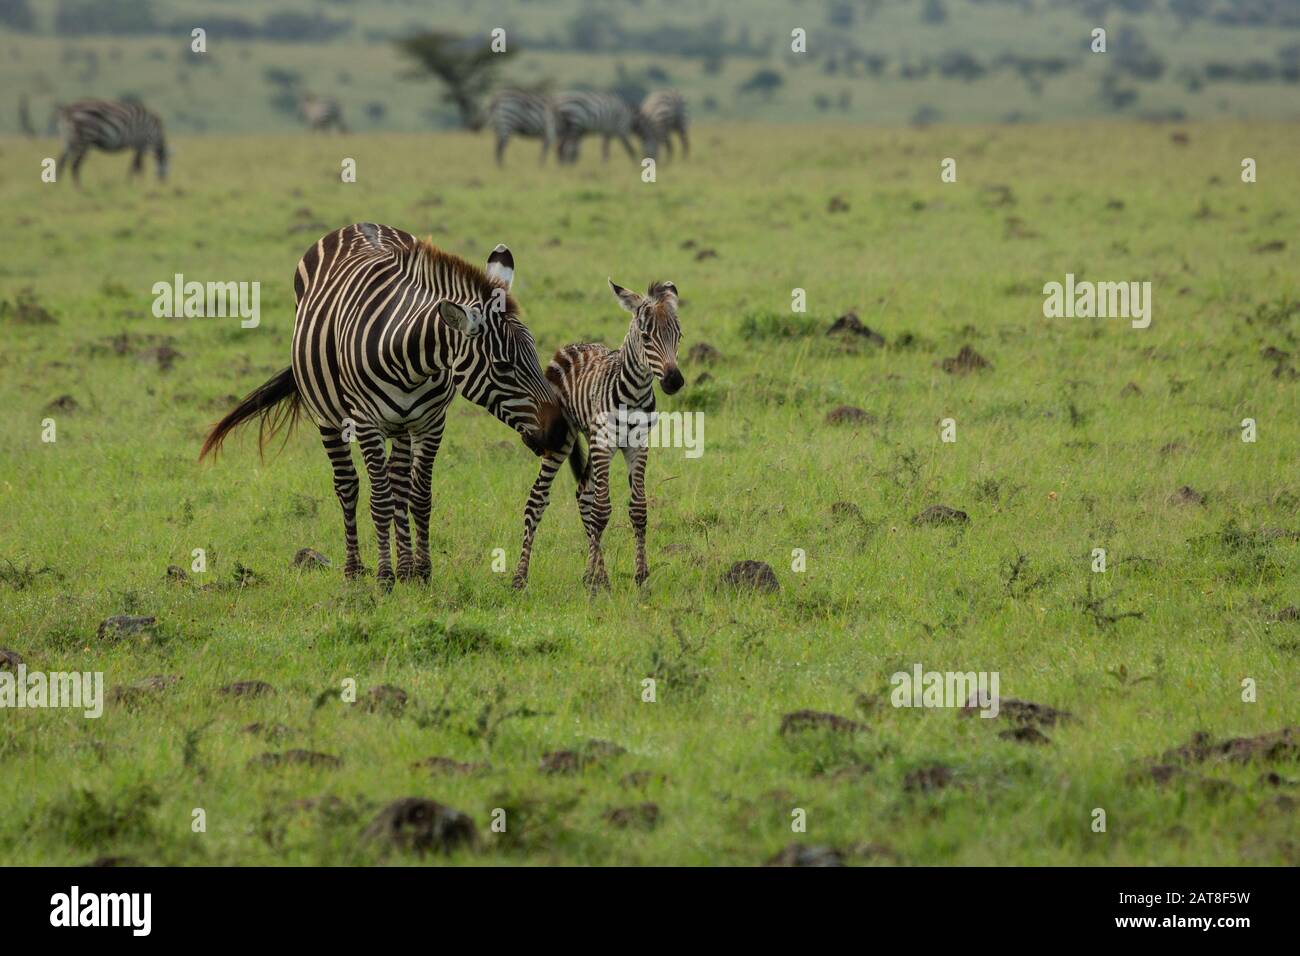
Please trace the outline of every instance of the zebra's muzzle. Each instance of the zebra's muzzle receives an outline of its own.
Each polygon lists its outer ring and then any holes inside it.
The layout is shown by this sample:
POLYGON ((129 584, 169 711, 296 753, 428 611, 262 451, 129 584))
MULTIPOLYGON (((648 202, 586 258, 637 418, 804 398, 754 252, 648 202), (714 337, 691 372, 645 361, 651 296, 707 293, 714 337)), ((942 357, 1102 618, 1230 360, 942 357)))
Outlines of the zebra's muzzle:
POLYGON ((539 407, 537 416, 539 428, 530 433, 524 433, 523 438, 526 445, 538 456, 562 449, 568 434, 568 425, 563 413, 557 404, 547 403, 539 407))
POLYGON ((684 377, 678 368, 674 366, 665 373, 662 380, 662 386, 665 393, 670 395, 675 393, 681 389, 684 384, 684 377))

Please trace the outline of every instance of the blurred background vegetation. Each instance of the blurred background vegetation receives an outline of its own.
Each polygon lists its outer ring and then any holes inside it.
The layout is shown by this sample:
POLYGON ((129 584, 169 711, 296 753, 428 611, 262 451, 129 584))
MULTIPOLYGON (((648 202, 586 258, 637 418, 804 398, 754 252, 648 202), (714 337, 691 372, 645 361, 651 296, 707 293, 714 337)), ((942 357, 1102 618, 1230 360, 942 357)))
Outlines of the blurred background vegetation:
POLYGON ((154 106, 176 131, 266 131, 296 123, 296 101, 304 90, 339 99, 352 129, 414 130, 469 125, 493 86, 612 89, 635 101, 651 88, 674 86, 686 93, 696 120, 833 121, 876 125, 1059 121, 1106 116, 1146 119, 1254 118, 1285 119, 1300 117, 1300 3, 1295 0, 744 0, 275 0, 0 0, 0 121, 0 133, 47 133, 52 105, 85 96, 137 96, 154 106), (445 82, 413 46, 439 44, 442 56, 471 61, 486 48, 492 29, 504 28, 510 55, 497 64, 481 64, 463 87, 445 82), (1108 53, 1092 54, 1089 34, 1098 25, 1108 31, 1108 53), (190 31, 207 30, 208 53, 190 52, 190 31), (791 29, 807 31, 807 53, 791 53, 791 29))

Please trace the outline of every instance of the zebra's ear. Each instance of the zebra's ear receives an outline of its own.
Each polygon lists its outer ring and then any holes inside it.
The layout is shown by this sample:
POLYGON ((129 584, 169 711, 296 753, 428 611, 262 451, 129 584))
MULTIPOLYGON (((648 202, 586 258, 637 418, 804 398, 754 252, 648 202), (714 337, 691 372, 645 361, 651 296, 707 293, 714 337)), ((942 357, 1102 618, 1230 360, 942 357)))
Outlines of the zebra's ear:
POLYGON ((498 244, 488 258, 485 271, 488 277, 501 282, 508 291, 511 287, 514 273, 514 260, 509 248, 503 244, 498 244))
POLYGON ((618 285, 611 279, 607 279, 608 284, 624 309, 630 312, 635 312, 644 299, 641 295, 618 285))
POLYGON ((484 329, 485 323, 479 314, 469 312, 459 304, 448 300, 443 300, 440 305, 440 314, 443 322, 465 335, 477 335, 484 329))

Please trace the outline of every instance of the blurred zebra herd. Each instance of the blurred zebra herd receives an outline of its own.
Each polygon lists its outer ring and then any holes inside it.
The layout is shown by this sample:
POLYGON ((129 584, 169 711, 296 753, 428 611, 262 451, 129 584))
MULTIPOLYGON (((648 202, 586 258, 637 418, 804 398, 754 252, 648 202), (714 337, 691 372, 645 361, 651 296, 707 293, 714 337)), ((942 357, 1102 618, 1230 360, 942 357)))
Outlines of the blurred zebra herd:
MULTIPOLYGON (((675 134, 685 155, 689 155, 687 103, 677 90, 653 90, 635 109, 617 94, 584 91, 549 94, 510 89, 497 92, 488 108, 486 125, 495 135, 495 162, 503 164, 505 150, 512 136, 542 140, 541 162, 554 146, 558 163, 576 163, 582 140, 588 136, 602 137, 602 158, 608 161, 611 141, 617 139, 632 159, 639 158, 630 137, 639 137, 643 157, 656 158, 661 144, 671 159, 675 134)), ((122 102, 84 100, 56 108, 55 114, 65 144, 57 168, 70 161, 73 180, 79 185, 80 167, 91 148, 107 152, 134 151, 131 175, 140 173, 146 153, 155 155, 160 180, 167 175, 168 155, 161 119, 134 99, 122 102)), ((299 99, 299 114, 310 130, 348 132, 338 100, 309 93, 299 99)))
POLYGON ((505 151, 511 136, 542 139, 541 163, 554 145, 559 163, 576 163, 581 141, 592 134, 602 138, 602 157, 608 161, 611 141, 617 139, 632 159, 638 158, 629 136, 640 137, 643 157, 656 158, 661 144, 671 159, 673 133, 678 136, 685 156, 690 152, 687 131, 688 118, 685 98, 675 90, 652 91, 636 109, 616 94, 593 92, 566 92, 554 95, 508 89, 496 94, 489 105, 487 124, 496 136, 495 157, 499 165, 503 163, 505 151))

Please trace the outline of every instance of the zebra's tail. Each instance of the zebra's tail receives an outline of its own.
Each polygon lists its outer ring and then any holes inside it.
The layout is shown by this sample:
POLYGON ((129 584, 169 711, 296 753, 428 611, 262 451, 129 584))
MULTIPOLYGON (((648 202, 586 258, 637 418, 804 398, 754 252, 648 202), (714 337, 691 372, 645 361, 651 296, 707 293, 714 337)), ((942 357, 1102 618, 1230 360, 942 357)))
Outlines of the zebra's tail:
POLYGON ((574 442, 568 460, 574 476, 579 486, 584 486, 590 475, 590 461, 584 450, 580 436, 574 442))
POLYGON ((202 447, 199 457, 200 462, 210 454, 215 458, 228 434, 253 417, 259 417, 259 456, 263 452, 267 442, 284 428, 286 441, 301 412, 301 398, 291 368, 286 368, 250 393, 231 411, 213 426, 202 447))

